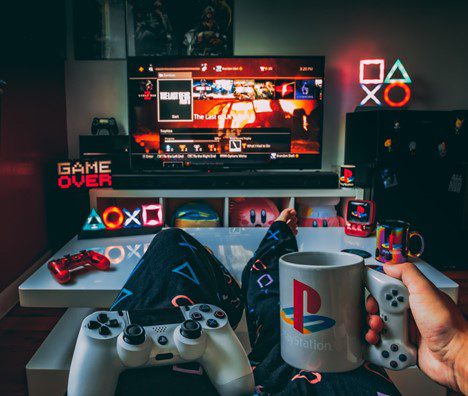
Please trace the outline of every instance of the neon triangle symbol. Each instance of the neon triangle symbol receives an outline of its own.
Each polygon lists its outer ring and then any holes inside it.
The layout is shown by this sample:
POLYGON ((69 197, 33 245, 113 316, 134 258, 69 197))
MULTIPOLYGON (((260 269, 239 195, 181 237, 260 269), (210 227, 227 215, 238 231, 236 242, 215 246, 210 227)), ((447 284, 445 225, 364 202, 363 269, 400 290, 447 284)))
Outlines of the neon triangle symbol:
POLYGON ((200 285, 200 283, 195 273, 192 268, 188 262, 186 262, 171 271, 179 274, 189 279, 198 285, 200 285), (187 271, 183 270, 187 269, 187 271))
POLYGON ((83 231, 95 231, 102 230, 106 229, 106 228, 101 218, 94 208, 93 208, 85 223, 83 227, 83 231))
POLYGON ((397 60, 391 69, 386 77, 384 82, 387 84, 396 83, 412 83, 412 81, 410 77, 402 63, 398 58, 397 60), (398 68, 403 78, 397 79, 399 78, 392 78, 398 68))

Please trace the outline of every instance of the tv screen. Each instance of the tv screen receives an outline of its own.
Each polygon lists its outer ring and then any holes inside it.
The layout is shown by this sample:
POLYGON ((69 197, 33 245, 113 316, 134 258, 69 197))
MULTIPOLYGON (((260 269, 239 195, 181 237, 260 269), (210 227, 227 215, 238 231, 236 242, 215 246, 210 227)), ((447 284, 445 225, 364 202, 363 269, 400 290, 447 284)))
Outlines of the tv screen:
POLYGON ((242 57, 222 58, 147 57, 128 59, 129 130, 131 137, 131 160, 133 169, 302 169, 321 168, 323 114, 324 57, 242 57))

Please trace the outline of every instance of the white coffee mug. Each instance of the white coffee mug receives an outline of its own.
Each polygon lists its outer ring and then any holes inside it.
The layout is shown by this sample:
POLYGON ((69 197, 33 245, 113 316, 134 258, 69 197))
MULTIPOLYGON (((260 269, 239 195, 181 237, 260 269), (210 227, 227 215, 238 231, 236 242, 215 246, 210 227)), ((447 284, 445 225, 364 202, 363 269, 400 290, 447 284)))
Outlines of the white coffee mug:
POLYGON ((334 252, 297 252, 281 256, 279 264, 281 331, 281 354, 286 363, 299 369, 322 372, 340 372, 353 370, 367 360, 389 369, 400 370, 416 363, 416 349, 408 341, 408 291, 401 281, 390 277, 378 270, 365 266, 363 258, 354 254, 334 252), (364 305, 365 287, 374 296, 379 304, 380 314, 384 322, 380 343, 376 346, 369 345, 364 341, 365 323, 365 309, 364 305))

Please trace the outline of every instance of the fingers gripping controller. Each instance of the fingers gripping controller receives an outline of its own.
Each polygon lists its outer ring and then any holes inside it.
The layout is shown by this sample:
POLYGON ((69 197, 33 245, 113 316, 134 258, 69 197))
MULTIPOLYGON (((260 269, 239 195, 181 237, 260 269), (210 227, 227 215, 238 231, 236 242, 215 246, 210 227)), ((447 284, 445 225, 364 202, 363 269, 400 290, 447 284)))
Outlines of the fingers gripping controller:
POLYGON ((409 305, 409 296, 408 291, 401 281, 397 280, 371 268, 367 268, 366 273, 366 286, 378 303, 381 317, 384 323, 384 327, 381 333, 381 340, 379 344, 373 345, 367 347, 367 359, 373 363, 394 370, 400 370, 416 364, 417 360, 417 355, 416 348, 409 342, 409 317, 408 313, 409 305))
POLYGON ((96 312, 88 316, 83 322, 73 356, 68 387, 68 396, 113 395, 121 372, 129 368, 176 364, 191 361, 197 361, 203 366, 214 386, 222 396, 251 395, 254 391, 254 382, 251 368, 246 354, 228 322, 226 314, 215 306, 204 304, 160 310, 129 311, 109 312, 96 312))

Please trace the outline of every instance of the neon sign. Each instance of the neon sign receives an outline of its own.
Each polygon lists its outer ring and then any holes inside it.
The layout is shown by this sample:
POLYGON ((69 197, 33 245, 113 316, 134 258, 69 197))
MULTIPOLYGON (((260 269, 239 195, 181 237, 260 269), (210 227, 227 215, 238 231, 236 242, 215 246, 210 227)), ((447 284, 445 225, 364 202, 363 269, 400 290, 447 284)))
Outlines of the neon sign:
POLYGON ((402 63, 398 58, 385 77, 385 59, 366 59, 360 61, 359 77, 360 85, 366 95, 360 102, 360 106, 373 103, 374 105, 381 106, 383 102, 390 107, 400 108, 406 106, 409 102, 411 98, 411 90, 409 86, 412 82, 411 78, 402 63), (378 98, 377 93, 380 91, 384 84, 386 84, 383 93, 383 101, 378 98), (398 94, 403 94, 401 99, 396 100, 391 96, 398 94), (398 73, 402 77, 394 77, 398 73))
POLYGON ((111 162, 110 160, 71 160, 57 163, 57 186, 63 190, 76 189, 93 188, 112 187, 111 162))
POLYGON ((100 215, 93 207, 78 236, 79 239, 97 238, 123 236, 149 234, 157 233, 164 224, 162 204, 148 204, 130 210, 116 206, 107 207, 100 215))

